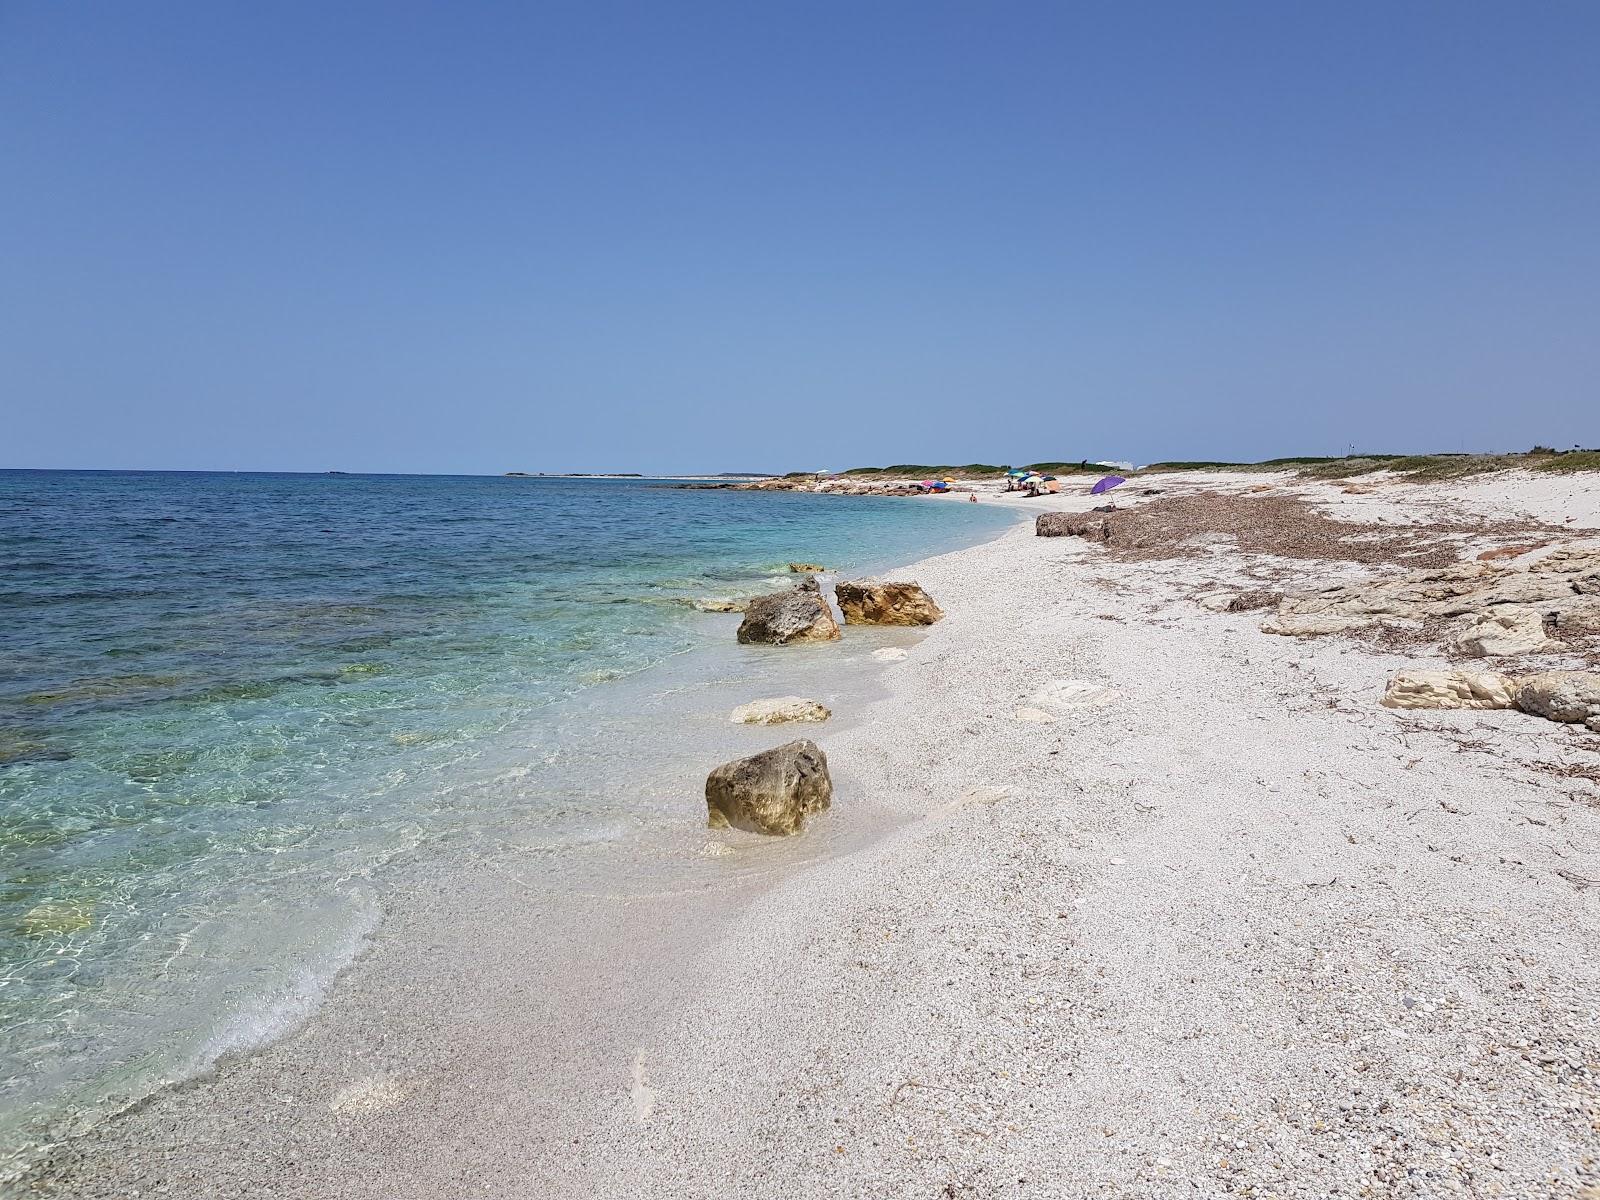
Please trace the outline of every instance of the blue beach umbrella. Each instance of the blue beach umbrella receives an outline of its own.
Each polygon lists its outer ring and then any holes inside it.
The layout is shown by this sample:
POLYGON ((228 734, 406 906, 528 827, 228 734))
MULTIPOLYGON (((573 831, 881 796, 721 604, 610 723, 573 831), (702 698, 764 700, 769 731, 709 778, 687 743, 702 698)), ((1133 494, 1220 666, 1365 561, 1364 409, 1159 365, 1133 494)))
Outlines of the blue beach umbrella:
POLYGON ((1091 489, 1091 495, 1099 495, 1127 482, 1126 478, 1116 475, 1108 475, 1095 483, 1091 489))

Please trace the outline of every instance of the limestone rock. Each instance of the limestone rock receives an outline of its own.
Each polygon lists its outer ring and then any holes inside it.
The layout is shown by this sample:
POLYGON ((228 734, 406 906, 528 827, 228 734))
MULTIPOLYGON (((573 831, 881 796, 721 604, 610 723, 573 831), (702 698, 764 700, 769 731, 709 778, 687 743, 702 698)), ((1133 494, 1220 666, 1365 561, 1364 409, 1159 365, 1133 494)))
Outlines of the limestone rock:
POLYGON ((1025 699, 1024 704, 1029 707, 1051 711, 1063 711, 1104 706, 1118 700, 1118 693, 1108 687, 1080 680, 1054 679, 1046 682, 1025 699))
POLYGON ((702 598, 694 601, 694 606, 698 611, 712 613, 743 613, 747 605, 747 601, 724 598, 702 598))
POLYGON ((1106 514, 1095 512, 1084 513, 1050 512, 1039 514, 1036 520, 1036 536, 1046 537, 1065 536, 1077 536, 1093 541, 1105 541, 1109 539, 1110 527, 1106 514))
POLYGON ((1551 573, 1565 576, 1573 581, 1578 591, 1590 594, 1600 593, 1600 548, 1588 547, 1569 547, 1556 550, 1532 564, 1529 569, 1533 573, 1551 573))
POLYGON ((1557 601, 1543 607, 1547 616, 1550 629, 1557 637, 1586 637, 1600 635, 1600 595, 1577 595, 1568 600, 1557 601))
POLYGON ((1572 581, 1566 575, 1510 570, 1461 595, 1429 605, 1429 611, 1438 615, 1455 616, 1499 605, 1528 605, 1571 597, 1575 591, 1572 581))
POLYGON ((1471 625, 1448 644, 1448 649, 1470 657, 1505 656, 1545 652, 1560 649, 1562 645, 1548 637, 1540 614, 1530 609, 1511 606, 1504 606, 1478 615, 1471 625))
POLYGON ((808 581, 788 591, 759 597, 748 601, 737 635, 738 642, 783 645, 800 642, 818 642, 838 640, 842 634, 815 580, 808 581))
POLYGON ((734 709, 730 715, 730 720, 735 723, 762 725, 772 725, 790 722, 819 722, 827 720, 832 714, 827 707, 816 701, 794 696, 786 696, 753 701, 734 709))
POLYGON ((1307 637, 1337 634, 1374 627, 1380 623, 1376 615, 1348 614, 1302 615, 1281 613, 1264 622, 1260 627, 1262 632, 1284 636, 1307 637))
POLYGON ((787 564, 789 572, 798 574, 805 573, 814 573, 825 572, 828 568, 820 564, 799 562, 791 562, 787 564))
POLYGON ((1516 681, 1515 706, 1523 711, 1555 721, 1569 723, 1588 723, 1600 717, 1600 672, 1561 672, 1541 672, 1516 681))
POLYGON ((1380 703, 1386 707, 1404 709, 1503 709, 1513 707, 1513 681, 1499 674, 1456 670, 1402 672, 1391 679, 1380 703))
POLYGON ((883 647, 871 652, 871 657, 875 660, 882 662, 902 661, 908 657, 908 651, 899 647, 883 647))
POLYGON ((1333 586, 1311 594, 1287 598, 1278 606, 1279 627, 1267 631, 1306 634, 1343 631, 1357 626, 1332 622, 1322 630, 1310 618, 1398 617, 1411 620, 1485 613, 1503 606, 1529 607, 1542 615, 1569 605, 1582 596, 1600 593, 1600 551, 1567 549, 1553 552, 1525 569, 1493 561, 1471 561, 1440 569, 1333 586))
POLYGON ((916 626, 929 625, 941 619, 945 613, 918 584, 907 582, 878 583, 854 581, 836 583, 835 594, 847 625, 875 625, 916 626))
POLYGON ((710 828, 730 827, 772 835, 791 835, 802 831, 806 816, 831 806, 832 790, 826 755, 810 740, 798 740, 751 756, 722 764, 708 775, 705 792, 710 828))
POLYGON ((1215 612, 1226 612, 1231 611, 1231 605, 1239 594, 1232 592, 1217 592, 1203 594, 1196 597, 1196 603, 1207 610, 1215 612))

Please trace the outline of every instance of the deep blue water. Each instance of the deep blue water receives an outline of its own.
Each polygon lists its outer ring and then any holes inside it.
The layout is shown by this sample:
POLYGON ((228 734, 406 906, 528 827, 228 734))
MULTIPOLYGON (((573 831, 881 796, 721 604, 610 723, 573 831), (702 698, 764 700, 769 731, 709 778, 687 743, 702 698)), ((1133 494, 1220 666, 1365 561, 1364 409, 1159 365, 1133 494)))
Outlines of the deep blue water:
POLYGON ((537 755, 541 712, 731 631, 683 602, 769 590, 794 557, 851 570, 881 568, 992 533, 1011 518, 980 504, 667 489, 641 482, 442 477, 0 471, 0 1155, 59 1126, 64 1112, 95 1110, 228 1045, 230 1027, 270 1034, 251 1013, 299 994, 307 1005, 373 919, 368 892, 388 862, 486 817, 484 800, 459 786, 485 757, 521 753, 534 768, 526 787, 496 794, 494 819, 540 820, 561 805, 561 765, 537 755))

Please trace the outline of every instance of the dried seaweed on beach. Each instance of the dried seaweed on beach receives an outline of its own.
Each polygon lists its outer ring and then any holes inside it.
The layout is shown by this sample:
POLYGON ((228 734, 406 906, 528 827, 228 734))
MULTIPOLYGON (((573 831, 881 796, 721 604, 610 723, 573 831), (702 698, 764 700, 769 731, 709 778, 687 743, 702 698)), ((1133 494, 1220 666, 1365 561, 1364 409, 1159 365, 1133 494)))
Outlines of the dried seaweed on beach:
POLYGON ((1421 568, 1441 567, 1460 560, 1465 540, 1552 531, 1553 527, 1532 521, 1502 522, 1362 523, 1336 520, 1296 495, 1270 494, 1240 495, 1209 491, 1192 495, 1164 497, 1108 516, 1107 550, 1123 561, 1142 561, 1203 555, 1220 540, 1231 540, 1242 554, 1421 568))

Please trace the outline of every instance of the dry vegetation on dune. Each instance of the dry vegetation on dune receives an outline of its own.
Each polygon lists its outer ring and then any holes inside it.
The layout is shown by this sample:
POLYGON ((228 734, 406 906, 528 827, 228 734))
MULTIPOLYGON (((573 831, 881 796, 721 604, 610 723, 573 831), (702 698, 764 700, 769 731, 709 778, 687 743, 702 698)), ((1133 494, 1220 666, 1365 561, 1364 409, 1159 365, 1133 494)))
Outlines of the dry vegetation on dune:
MULTIPOLYGON (((1495 454, 1456 453, 1413 455, 1374 453, 1337 457, 1291 456, 1250 463, 1213 460, 1162 461, 1138 467, 1138 474, 1177 471, 1241 471, 1270 473, 1291 471, 1305 478, 1339 480, 1383 472, 1404 481, 1421 482, 1448 480, 1501 471, 1522 470, 1557 473, 1600 471, 1600 450, 1557 451, 1543 446, 1526 452, 1495 454)), ((1004 475, 1010 465, 973 463, 964 465, 898 464, 880 467, 862 466, 840 472, 843 476, 871 479, 931 478, 990 479, 1004 475)), ((1061 475, 1102 475, 1114 469, 1101 462, 1081 461, 1043 461, 1017 465, 1040 472, 1061 475)), ((784 478, 811 478, 814 472, 793 472, 784 478)))
POLYGON ((1535 534, 1557 534, 1565 531, 1536 521, 1461 522, 1405 524, 1350 522, 1332 518, 1297 496, 1282 494, 1243 495, 1203 492, 1198 494, 1159 498, 1116 513, 1108 523, 1107 549, 1123 561, 1136 561, 1202 555, 1219 538, 1227 538, 1243 554, 1421 568, 1440 567, 1458 561, 1466 538, 1509 541, 1535 534))
POLYGON ((1557 451, 1542 446, 1526 452, 1497 454, 1427 454, 1423 455, 1367 454, 1338 457, 1285 457, 1254 463, 1234 463, 1218 461, 1174 461, 1149 464, 1140 470, 1149 472, 1183 470, 1225 470, 1272 472, 1293 471, 1304 478, 1337 480, 1383 472, 1409 482, 1439 481, 1509 470, 1528 470, 1552 473, 1600 471, 1600 450, 1557 451))

